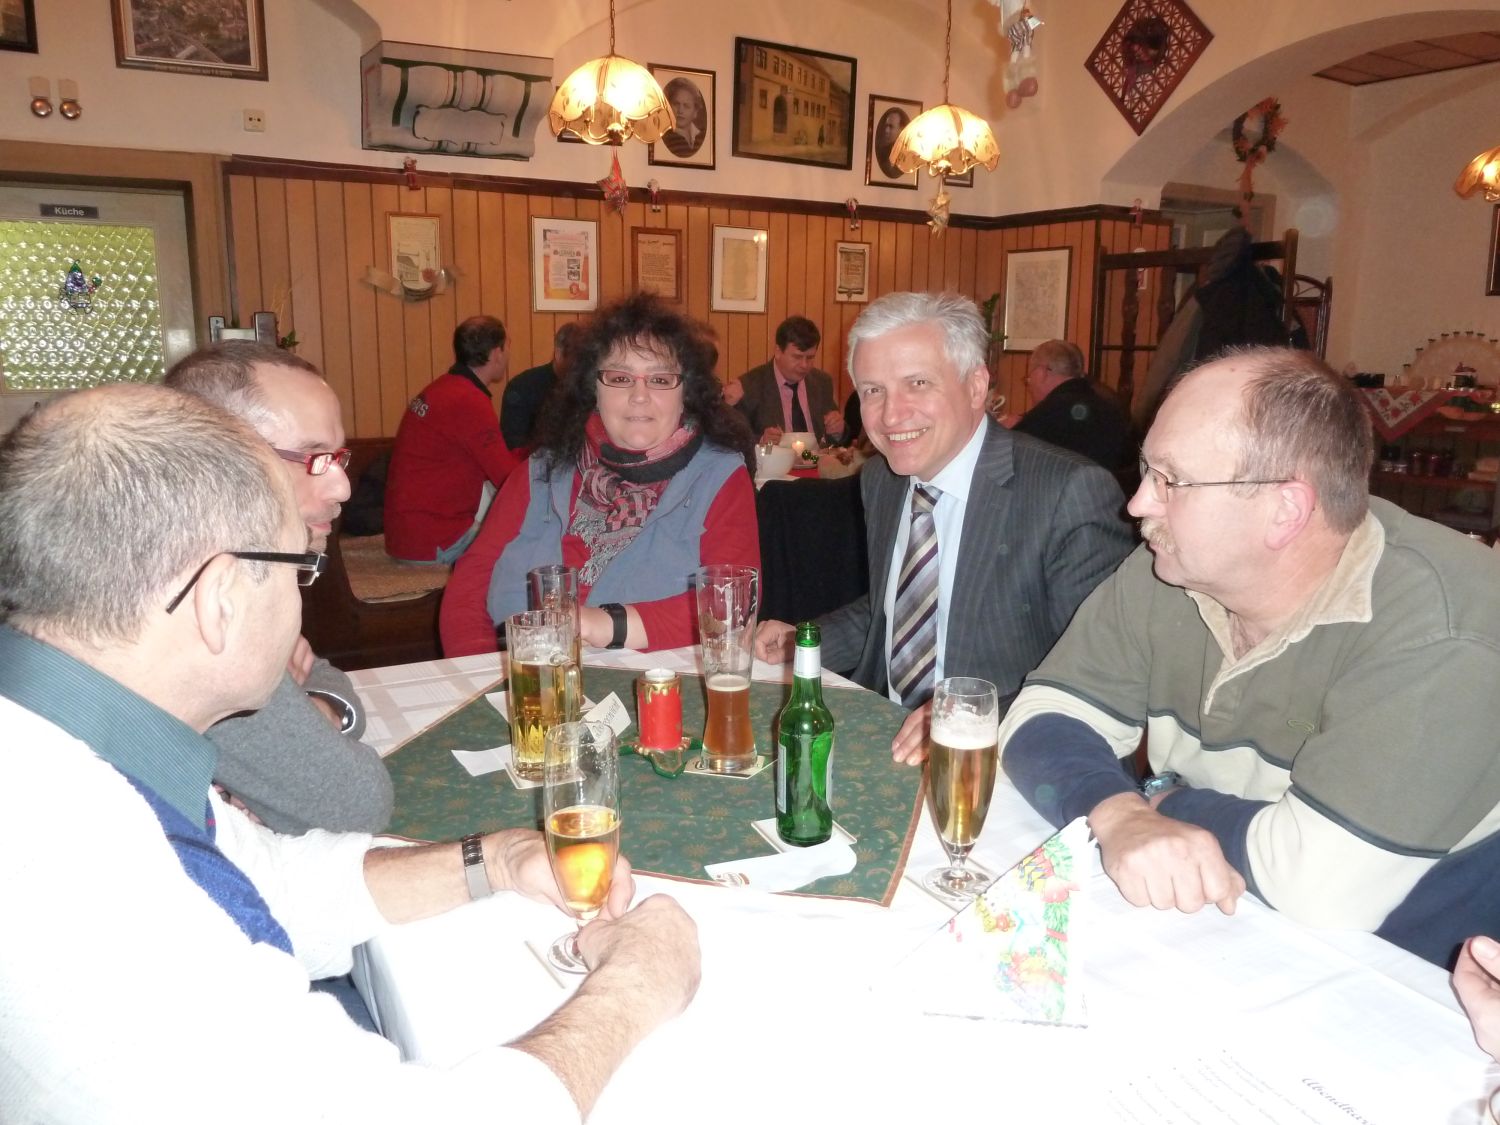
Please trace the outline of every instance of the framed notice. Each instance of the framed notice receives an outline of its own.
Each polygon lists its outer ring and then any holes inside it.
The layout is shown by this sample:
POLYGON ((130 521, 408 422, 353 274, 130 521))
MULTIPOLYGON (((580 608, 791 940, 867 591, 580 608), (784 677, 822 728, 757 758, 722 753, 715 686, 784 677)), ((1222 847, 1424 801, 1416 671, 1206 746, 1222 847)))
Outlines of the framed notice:
POLYGON ((598 254, 598 227, 596 221, 541 217, 531 217, 532 306, 534 311, 580 312, 595 310, 598 303, 599 277, 598 254))
POLYGON ((211 0, 205 3, 185 3, 181 0, 111 0, 118 66, 221 77, 267 80, 263 0, 211 0))
POLYGON ((1005 257, 1005 277, 1004 349, 1008 352, 1029 352, 1047 340, 1065 338, 1070 286, 1071 247, 1025 251, 1009 251, 1005 257))
POLYGON ((673 110, 676 126, 658 141, 647 145, 648 163, 655 165, 669 165, 710 169, 715 168, 715 126, 716 116, 715 93, 716 74, 712 71, 695 70, 652 63, 647 68, 662 87, 668 103, 673 110))
POLYGON ((910 121, 922 113, 924 105, 919 101, 872 94, 869 99, 866 174, 865 181, 868 185, 914 190, 918 190, 918 172, 904 173, 889 159, 899 137, 910 121))
POLYGON ((836 242, 835 282, 835 301, 843 303, 866 303, 869 299, 869 277, 870 243, 836 242))
POLYGON ((682 301, 682 232, 674 229, 654 228, 630 228, 631 265, 634 286, 638 291, 654 293, 672 301, 682 301))
POLYGON ((766 312, 766 295, 768 232, 763 229, 715 226, 713 232, 711 307, 712 311, 728 311, 762 313, 766 312))

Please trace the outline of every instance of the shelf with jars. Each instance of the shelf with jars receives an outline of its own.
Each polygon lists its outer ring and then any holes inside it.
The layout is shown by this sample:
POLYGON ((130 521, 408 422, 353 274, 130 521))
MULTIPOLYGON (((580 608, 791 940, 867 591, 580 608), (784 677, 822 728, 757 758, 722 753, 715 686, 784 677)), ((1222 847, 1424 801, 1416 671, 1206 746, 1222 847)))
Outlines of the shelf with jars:
POLYGON ((1427 418, 1402 435, 1398 441, 1381 444, 1371 480, 1372 493, 1390 500, 1407 510, 1466 532, 1488 533, 1500 523, 1500 512, 1497 508, 1497 478, 1500 474, 1500 415, 1488 414, 1469 421, 1435 415, 1427 418))

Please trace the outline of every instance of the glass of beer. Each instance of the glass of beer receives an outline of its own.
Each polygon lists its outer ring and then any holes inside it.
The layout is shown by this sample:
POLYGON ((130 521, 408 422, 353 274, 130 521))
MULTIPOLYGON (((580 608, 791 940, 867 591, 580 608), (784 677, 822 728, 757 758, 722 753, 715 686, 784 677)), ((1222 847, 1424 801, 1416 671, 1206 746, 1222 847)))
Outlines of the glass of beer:
POLYGON ((933 694, 927 764, 927 797, 931 816, 950 864, 925 874, 923 884, 941 898, 959 904, 966 903, 994 879, 990 873, 967 864, 967 857, 983 828, 995 783, 998 761, 998 696, 995 684, 982 679, 955 677, 939 681, 933 694))
POLYGON ((717 563, 699 569, 695 574, 699 629, 706 694, 706 720, 703 740, 705 768, 718 772, 735 772, 750 768, 756 761, 755 737, 751 724, 749 703, 754 634, 758 604, 758 571, 752 567, 717 563))
POLYGON ((573 656, 576 637, 572 615, 561 610, 530 610, 512 615, 506 622, 509 676, 509 714, 512 739, 512 766, 518 778, 535 782, 542 779, 546 730, 560 723, 575 721, 581 716, 581 688, 579 670, 573 656))
POLYGON ((573 636, 571 650, 574 664, 581 668, 581 642, 577 569, 558 564, 534 568, 528 572, 528 604, 530 609, 554 609, 569 612, 573 620, 573 636))
MULTIPOLYGON (((553 727, 546 734, 543 800, 545 838, 549 861, 565 907, 581 925, 595 918, 608 898, 619 848, 620 826, 618 760, 614 735, 608 724, 595 722, 566 722, 553 727)), ((559 937, 548 950, 548 961, 565 972, 586 973, 587 967, 577 946, 576 929, 559 937)))

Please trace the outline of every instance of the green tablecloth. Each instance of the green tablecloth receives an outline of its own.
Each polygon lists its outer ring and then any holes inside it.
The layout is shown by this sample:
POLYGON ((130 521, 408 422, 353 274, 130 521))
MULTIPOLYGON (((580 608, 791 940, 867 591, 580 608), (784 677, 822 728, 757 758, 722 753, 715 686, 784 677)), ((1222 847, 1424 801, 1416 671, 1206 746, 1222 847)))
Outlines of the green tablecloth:
MULTIPOLYGON (((888 903, 899 879, 920 808, 922 771, 892 762, 889 747, 905 713, 886 699, 866 691, 825 689, 825 701, 835 717, 836 737, 833 764, 833 802, 836 821, 856 838, 857 865, 850 874, 820 879, 798 892, 888 903)), ((774 767, 746 780, 686 775, 669 780, 654 773, 646 760, 633 756, 621 759, 622 848, 638 871, 705 881, 704 864, 773 852, 751 825, 774 814, 774 767)), ((391 832, 418 840, 454 839, 467 833, 511 827, 541 827, 540 788, 516 791, 503 771, 472 778, 450 752, 500 746, 511 741, 507 724, 496 709, 481 695, 406 743, 386 760, 396 792, 391 832)), ((760 753, 772 753, 771 727, 790 690, 779 684, 753 683, 750 707, 760 753)), ((616 692, 634 717, 636 673, 586 667, 585 692, 596 701, 616 692)), ((684 731, 700 735, 705 711, 700 678, 683 676, 684 731)))

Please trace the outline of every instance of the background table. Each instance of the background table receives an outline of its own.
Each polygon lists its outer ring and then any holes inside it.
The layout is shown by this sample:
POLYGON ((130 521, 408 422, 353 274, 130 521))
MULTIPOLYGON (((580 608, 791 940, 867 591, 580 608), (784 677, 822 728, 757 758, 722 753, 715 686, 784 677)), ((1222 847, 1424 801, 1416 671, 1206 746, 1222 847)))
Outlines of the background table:
MULTIPOLYGON (((923 1015, 895 1001, 882 987, 906 954, 947 920, 948 910, 904 879, 890 908, 641 878, 640 894, 662 891, 678 898, 699 924, 704 980, 693 1005, 640 1046, 613 1079, 590 1122, 766 1122, 787 1117, 828 1121, 985 1116, 1028 1122, 1126 1120, 1107 1108, 1117 1100, 1179 1090, 1200 1061, 1248 1068, 1348 1104, 1350 1112, 1330 1108, 1324 1120, 1382 1125, 1467 1125, 1481 1120, 1480 1101, 1500 1076, 1476 1048, 1443 972, 1368 934, 1307 930, 1247 897, 1229 918, 1210 908, 1192 916, 1129 907, 1097 866, 1087 880, 1074 933, 1086 976, 1087 1028, 1060 1028, 923 1015)), ((574 982, 559 983, 533 955, 571 923, 555 910, 508 896, 497 896, 416 924, 388 928, 361 950, 355 975, 384 1031, 410 1059, 441 1065, 524 1032, 564 999, 574 982)), ((494 657, 356 674, 378 726, 391 731, 410 721, 385 713, 395 698, 411 698, 429 715, 447 692, 452 704, 495 679, 494 657)), ((997 871, 1011 865, 1051 832, 1002 777, 975 857, 997 871)), ((942 862, 942 851, 924 816, 912 847, 907 870, 918 874, 942 862)), ((608 654, 616 662, 660 660, 662 655, 608 654)), ((1289 1113, 1263 1122, 1303 1122, 1289 1113)))

